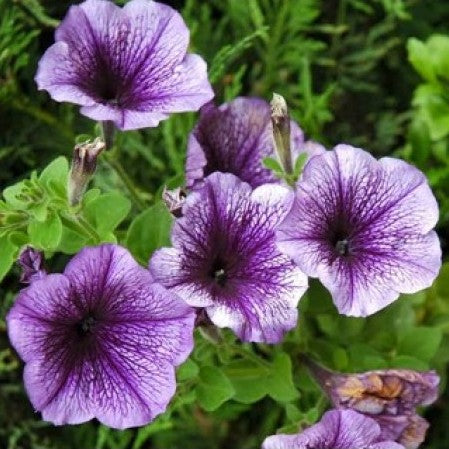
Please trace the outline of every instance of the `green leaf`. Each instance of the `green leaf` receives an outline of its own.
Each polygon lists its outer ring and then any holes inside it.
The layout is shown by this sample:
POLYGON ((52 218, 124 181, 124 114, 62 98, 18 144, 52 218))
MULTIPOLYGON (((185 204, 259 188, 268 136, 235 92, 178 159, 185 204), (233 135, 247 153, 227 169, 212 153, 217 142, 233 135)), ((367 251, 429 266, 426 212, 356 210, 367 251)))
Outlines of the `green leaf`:
POLYGON ((291 423, 297 424, 303 417, 303 413, 299 410, 297 406, 293 404, 287 403, 285 406, 285 410, 287 418, 291 423))
POLYGON ((2 193, 5 201, 16 209, 26 209, 28 205, 28 201, 20 198, 20 195, 23 191, 25 186, 24 181, 17 183, 4 189, 2 193))
POLYGON ((276 159, 269 157, 265 157, 262 162, 265 167, 277 173, 282 173, 283 171, 283 169, 280 163, 276 159))
POLYGON ((432 58, 427 46, 421 41, 415 38, 410 38, 407 43, 408 58, 410 62, 418 73, 426 80, 431 82, 435 80, 435 75, 433 69, 432 58))
POLYGON ((62 225, 60 217, 54 212, 50 212, 45 221, 41 222, 34 220, 30 221, 28 228, 28 232, 31 244, 39 249, 46 250, 55 250, 61 240, 62 234, 62 225))
POLYGON ((48 201, 43 201, 41 202, 36 204, 29 208, 29 212, 33 217, 35 219, 38 221, 42 222, 46 220, 47 215, 48 211, 47 209, 48 205, 48 201))
POLYGON ((432 140, 438 140, 449 134, 449 103, 446 99, 444 89, 437 85, 427 84, 422 84, 416 89, 413 100, 413 104, 420 107, 423 119, 427 124, 432 140))
POLYGON ((118 225, 126 218, 131 208, 131 202, 123 195, 117 192, 111 192, 99 196, 86 203, 83 208, 84 215, 96 230, 101 237, 110 240, 110 233, 115 230, 118 225))
POLYGON ((65 157, 59 157, 52 162, 44 169, 39 178, 39 182, 48 194, 66 202, 67 200, 67 182, 69 170, 68 162, 65 157))
POLYGON ((334 352, 333 353, 333 361, 335 368, 339 371, 345 371, 348 365, 348 355, 346 351, 342 348, 340 347, 336 347, 334 352))
POLYGON ((268 39, 267 32, 268 27, 262 27, 232 45, 224 45, 215 55, 210 66, 208 77, 211 83, 215 83, 221 79, 232 62, 248 49, 253 46, 255 40, 259 37, 268 39))
POLYGON ((141 262, 146 264, 151 254, 157 249, 163 246, 168 246, 170 243, 170 236, 172 217, 163 203, 159 202, 141 213, 134 219, 129 228, 126 239, 126 245, 133 255, 141 262))
POLYGON ((295 179, 297 179, 301 173, 304 166, 307 161, 308 157, 307 153, 301 153, 297 158, 295 162, 293 174, 294 174, 295 179))
POLYGON ((199 376, 200 382, 197 387, 197 399, 204 410, 209 411, 215 410, 222 404, 233 397, 235 393, 235 391, 230 381, 221 370, 212 366, 205 366, 201 368, 199 376))
POLYGON ((266 379, 270 372, 270 370, 248 360, 238 360, 230 363, 224 368, 224 372, 231 382, 235 391, 235 395, 233 399, 244 404, 250 404, 258 401, 268 394, 267 388, 266 379))
POLYGON ((63 228, 61 240, 58 246, 58 251, 68 254, 73 254, 77 252, 84 246, 88 243, 85 235, 82 235, 75 231, 65 226, 63 228))
POLYGON ((432 145, 430 137, 429 130, 425 121, 419 118, 415 118, 410 125, 408 132, 408 141, 410 142, 412 150, 411 158, 416 164, 422 166, 426 162, 429 157, 432 145))
POLYGON ((18 247, 13 244, 6 235, 0 238, 0 282, 10 270, 15 259, 18 251, 18 247))
POLYGON ((394 358, 392 362, 392 368, 397 369, 407 369, 416 370, 420 371, 420 370, 424 371, 429 369, 429 365, 428 363, 411 356, 406 356, 402 355, 394 358))
POLYGON ((397 350, 398 354, 410 356, 425 361, 430 361, 437 351, 442 339, 442 333, 440 329, 431 327, 416 327, 402 332, 399 336, 399 342, 397 350))
POLYGON ((191 379, 197 377, 197 376, 199 372, 199 368, 197 364, 191 359, 189 357, 177 370, 177 380, 179 381, 183 381, 191 379))
POLYGON ((69 169, 68 161, 65 157, 61 156, 54 160, 44 169, 39 177, 40 182, 44 185, 48 186, 52 183, 58 184, 65 187, 67 180, 69 169))
POLYGON ((354 370, 359 371, 374 369, 378 369, 387 368, 387 362, 382 358, 382 354, 371 346, 367 344, 363 343, 356 343, 352 345, 348 349, 351 365, 356 369, 354 370))
POLYGON ((293 382, 291 361, 289 355, 285 353, 276 354, 273 362, 272 373, 267 379, 268 387, 268 394, 274 399, 280 402, 289 402, 299 397, 299 394, 293 382))

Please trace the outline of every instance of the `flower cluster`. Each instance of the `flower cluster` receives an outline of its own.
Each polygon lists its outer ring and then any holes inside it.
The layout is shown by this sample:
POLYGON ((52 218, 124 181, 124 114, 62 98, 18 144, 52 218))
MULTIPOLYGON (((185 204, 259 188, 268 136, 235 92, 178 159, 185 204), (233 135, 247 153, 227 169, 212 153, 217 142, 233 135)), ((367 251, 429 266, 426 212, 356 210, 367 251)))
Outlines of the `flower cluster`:
MULTIPOLYGON (((340 314, 366 317, 395 301, 401 293, 413 293, 432 285, 441 265, 441 247, 434 227, 438 219, 438 205, 422 172, 401 160, 386 157, 378 160, 362 149, 340 144, 331 150, 305 138, 301 128, 289 117, 285 101, 277 95, 273 108, 263 99, 241 97, 217 107, 211 101, 213 92, 206 75, 206 64, 199 56, 186 53, 190 34, 180 15, 168 6, 149 0, 131 0, 122 9, 107 0, 88 0, 72 8, 56 32, 56 41, 43 56, 35 79, 56 100, 79 104, 84 115, 124 130, 155 126, 171 113, 201 109, 200 117, 187 142, 186 189, 164 190, 163 198, 175 218, 171 234, 172 247, 159 249, 151 256, 148 269, 139 266, 125 247, 109 244, 85 248, 70 261, 62 274, 48 274, 42 267, 42 254, 28 248, 20 254, 24 283, 30 284, 20 292, 6 319, 10 341, 25 363, 24 383, 32 404, 45 419, 56 424, 76 424, 95 418, 110 427, 123 428, 146 424, 165 410, 176 389, 175 369, 192 351, 195 317, 207 317, 217 328, 230 328, 242 341, 275 344, 298 323, 298 303, 308 286, 308 276, 318 278, 329 291, 340 314), (305 153, 308 162, 294 186, 291 181, 292 162, 305 153), (286 176, 281 180, 261 162, 265 157, 278 158, 286 176)), ((262 449, 336 448, 415 449, 424 439, 428 423, 416 413, 416 407, 430 404, 436 399, 439 379, 435 372, 391 370, 352 374, 333 373, 310 362, 311 370, 336 408, 326 413, 320 422, 298 434, 267 437, 262 449)), ((96 167, 96 157, 110 146, 98 140, 77 147, 69 181, 69 203, 77 206, 96 167)))

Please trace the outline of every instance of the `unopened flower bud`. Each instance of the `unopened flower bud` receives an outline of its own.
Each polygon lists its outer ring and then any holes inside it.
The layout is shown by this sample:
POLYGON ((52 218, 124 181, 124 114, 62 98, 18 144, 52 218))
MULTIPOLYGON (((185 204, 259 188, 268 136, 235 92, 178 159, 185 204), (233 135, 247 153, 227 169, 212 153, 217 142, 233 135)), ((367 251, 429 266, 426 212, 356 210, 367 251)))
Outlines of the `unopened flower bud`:
POLYGON ((172 190, 168 190, 165 186, 162 193, 162 199, 170 213, 176 218, 180 218, 182 215, 182 207, 185 201, 186 195, 185 191, 179 187, 172 190))
POLYGON ((286 102, 284 98, 280 94, 273 93, 273 97, 271 103, 271 118, 273 130, 273 137, 276 150, 285 172, 289 174, 293 172, 290 142, 290 119, 286 102))
POLYGON ((43 267, 43 253, 29 246, 24 247, 19 256, 17 261, 20 266, 22 270, 20 277, 20 282, 25 284, 29 284, 36 280, 41 279, 47 275, 46 271, 43 267))
POLYGON ((97 160, 98 155, 105 149, 105 144, 101 139, 97 138, 92 142, 86 142, 75 146, 73 156, 71 168, 68 183, 68 199, 71 206, 77 205, 80 201, 89 181, 95 172, 96 168, 97 160))

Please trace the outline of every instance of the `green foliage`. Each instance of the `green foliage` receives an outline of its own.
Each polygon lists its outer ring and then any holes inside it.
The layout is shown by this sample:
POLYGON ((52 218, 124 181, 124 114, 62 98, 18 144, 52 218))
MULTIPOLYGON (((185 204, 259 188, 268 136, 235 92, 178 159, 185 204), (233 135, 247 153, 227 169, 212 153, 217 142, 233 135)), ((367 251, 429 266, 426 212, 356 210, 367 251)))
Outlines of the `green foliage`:
POLYGON ((158 248, 165 246, 169 246, 170 242, 170 233, 172 217, 165 206, 162 202, 158 202, 135 217, 128 229, 126 240, 126 244, 132 253, 142 264, 146 265, 151 254, 158 248))
POLYGON ((449 201, 447 192, 449 176, 448 148, 449 140, 449 79, 448 75, 449 61, 449 36, 434 34, 425 43, 415 38, 410 38, 407 45, 409 61, 417 72, 422 78, 422 83, 416 88, 413 98, 414 110, 408 133, 408 142, 404 149, 404 155, 427 172, 431 185, 435 189, 441 204, 441 223, 447 223, 449 216, 449 201))
POLYGON ((449 135, 449 100, 448 96, 449 88, 449 36, 439 35, 432 35, 425 43, 413 38, 409 39, 408 46, 409 60, 415 69, 425 81, 416 90, 414 96, 413 104, 418 107, 421 115, 430 132, 430 136, 432 140, 439 140, 449 135))
POLYGON ((197 387, 197 398, 201 406, 207 411, 211 411, 215 410, 226 401, 233 397, 235 391, 230 381, 221 370, 213 366, 205 366, 200 369, 199 377, 200 381, 197 387))
POLYGON ((0 265, 1 279, 9 272, 13 259, 17 256, 21 246, 28 245, 47 252, 59 251, 71 254, 80 250, 83 246, 107 242, 116 242, 115 229, 127 217, 131 206, 130 201, 119 192, 101 194, 96 188, 87 192, 80 207, 73 208, 68 205, 66 188, 69 169, 67 160, 60 156, 44 169, 39 177, 34 171, 29 178, 7 188, 3 192, 3 198, 0 202, 0 243, 4 250, 4 256, 0 265))

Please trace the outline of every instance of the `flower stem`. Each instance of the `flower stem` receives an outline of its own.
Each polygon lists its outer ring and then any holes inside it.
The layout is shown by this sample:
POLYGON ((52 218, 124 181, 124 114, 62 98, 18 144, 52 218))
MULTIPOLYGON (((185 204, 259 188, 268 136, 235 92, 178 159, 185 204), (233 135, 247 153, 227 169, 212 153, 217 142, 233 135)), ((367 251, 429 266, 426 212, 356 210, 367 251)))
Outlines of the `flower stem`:
POLYGON ((105 144, 105 150, 109 150, 113 147, 114 141, 115 127, 113 122, 111 121, 102 121, 101 124, 102 134, 103 140, 105 144))
POLYGON ((102 154, 109 166, 113 169, 124 185, 127 189, 133 201, 139 210, 143 211, 146 207, 145 203, 140 196, 137 188, 131 178, 130 178, 121 164, 110 152, 102 154))
POLYGON ((90 239, 92 239, 94 243, 101 243, 101 238, 95 229, 80 215, 73 213, 66 213, 60 216, 66 226, 70 228, 70 227, 74 228, 79 231, 90 239))

